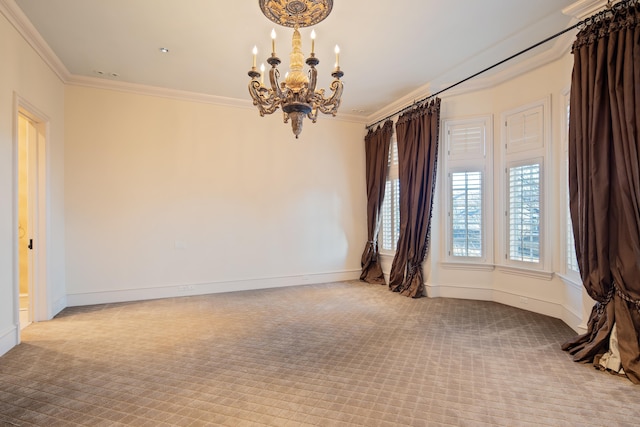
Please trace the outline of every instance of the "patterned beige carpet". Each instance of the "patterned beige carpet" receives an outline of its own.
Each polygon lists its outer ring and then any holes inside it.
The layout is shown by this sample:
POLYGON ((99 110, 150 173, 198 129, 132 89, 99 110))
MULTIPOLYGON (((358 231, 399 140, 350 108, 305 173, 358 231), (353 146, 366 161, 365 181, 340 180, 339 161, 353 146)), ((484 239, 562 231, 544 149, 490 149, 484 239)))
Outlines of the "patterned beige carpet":
POLYGON ((399 426, 637 426, 640 421, 640 388, 626 379, 595 370, 589 365, 575 364, 559 345, 575 333, 560 321, 496 303, 445 299, 409 299, 390 292, 383 286, 349 282, 73 308, 66 309, 53 321, 34 324, 23 330, 23 342, 0 359, 0 425, 181 426, 305 426, 399 426))

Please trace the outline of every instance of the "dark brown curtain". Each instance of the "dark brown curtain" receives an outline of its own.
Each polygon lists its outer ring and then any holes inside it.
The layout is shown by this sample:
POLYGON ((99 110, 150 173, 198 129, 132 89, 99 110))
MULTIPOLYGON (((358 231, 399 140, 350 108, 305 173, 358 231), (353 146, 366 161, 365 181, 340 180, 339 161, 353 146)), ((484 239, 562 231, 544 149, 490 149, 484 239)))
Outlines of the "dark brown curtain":
POLYGON ((426 105, 401 115, 396 125, 399 168, 400 196, 400 228, 398 244, 390 275, 390 289, 403 295, 415 298, 423 296, 424 286, 422 263, 427 254, 434 191, 435 187, 439 129, 440 99, 436 98, 426 105))
POLYGON ((576 253, 583 283, 590 296, 597 301, 590 315, 587 333, 563 344, 563 349, 573 354, 576 361, 597 363, 601 356, 610 350, 610 338, 615 324, 620 361, 626 375, 635 383, 640 383, 640 137, 640 25, 640 6, 637 0, 618 3, 610 12, 594 17, 578 35, 573 47, 574 61, 571 91, 569 138, 569 175, 570 207, 576 245, 576 253))
POLYGON ((365 138, 366 171, 368 240, 361 258, 362 270, 360 280, 371 283, 386 284, 379 261, 378 244, 378 232, 380 220, 380 211, 384 196, 385 186, 388 174, 388 162, 391 138, 393 130, 392 121, 388 120, 385 124, 374 131, 370 129, 365 138))

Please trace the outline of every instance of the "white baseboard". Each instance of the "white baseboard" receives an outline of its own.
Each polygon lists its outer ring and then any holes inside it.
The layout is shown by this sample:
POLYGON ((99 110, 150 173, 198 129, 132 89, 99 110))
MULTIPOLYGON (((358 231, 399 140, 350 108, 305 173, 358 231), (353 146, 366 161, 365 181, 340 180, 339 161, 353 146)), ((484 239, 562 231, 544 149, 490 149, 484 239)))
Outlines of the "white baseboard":
POLYGON ((428 297, 433 298, 441 297, 446 298, 465 299, 487 301, 493 301, 493 292, 492 288, 474 286, 472 285, 461 285, 455 284, 437 285, 426 283, 425 287, 428 297))
POLYGON ((361 270, 349 270, 347 271, 290 276, 215 282, 194 284, 180 284, 168 286, 95 292, 67 294, 66 299, 67 306, 78 306, 111 303, 176 297, 240 291, 294 286, 299 285, 316 284, 359 279, 361 270))
POLYGON ((0 356, 8 352, 8 351, 19 343, 18 328, 16 325, 14 325, 0 332, 0 356))
POLYGON ((51 316, 48 318, 51 319, 67 307, 67 299, 66 295, 57 299, 53 304, 51 316))
POLYGON ((562 304, 550 301, 525 296, 514 293, 494 289, 487 287, 481 287, 470 285, 460 285, 454 284, 438 285, 426 283, 425 286, 428 297, 433 298, 439 298, 437 297, 489 301, 495 302, 553 317, 561 320, 579 334, 586 332, 581 316, 562 304))

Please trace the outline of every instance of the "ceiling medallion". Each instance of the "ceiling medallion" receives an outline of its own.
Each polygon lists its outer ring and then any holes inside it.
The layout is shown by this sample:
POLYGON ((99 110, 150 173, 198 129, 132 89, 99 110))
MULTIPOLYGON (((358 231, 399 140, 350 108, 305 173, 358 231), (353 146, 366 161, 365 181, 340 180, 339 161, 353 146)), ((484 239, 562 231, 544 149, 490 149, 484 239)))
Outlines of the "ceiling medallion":
POLYGON ((285 123, 291 122, 293 132, 296 138, 301 134, 304 116, 310 119, 315 123, 319 112, 335 116, 340 105, 343 86, 341 79, 344 74, 339 65, 339 47, 335 46, 335 67, 331 75, 334 78, 330 85, 331 94, 325 97, 325 89, 316 89, 317 79, 316 67, 320 61, 315 55, 315 31, 311 31, 311 47, 309 55, 305 60, 299 28, 315 24, 326 18, 331 10, 333 0, 258 0, 262 11, 273 22, 294 28, 291 47, 289 70, 281 81, 281 75, 277 67, 282 62, 276 53, 276 32, 272 29, 272 53, 265 61, 272 67, 268 72, 268 82, 265 86, 266 70, 264 64, 257 68, 257 46, 253 50, 253 64, 248 74, 251 79, 249 86, 249 93, 261 116, 274 113, 277 109, 282 108, 285 123), (305 64, 309 67, 307 73, 303 72, 305 64))
POLYGON ((314 25, 324 20, 330 14, 333 4, 333 0, 259 0, 260 7, 263 13, 269 20, 280 25, 290 27, 306 27, 314 25))

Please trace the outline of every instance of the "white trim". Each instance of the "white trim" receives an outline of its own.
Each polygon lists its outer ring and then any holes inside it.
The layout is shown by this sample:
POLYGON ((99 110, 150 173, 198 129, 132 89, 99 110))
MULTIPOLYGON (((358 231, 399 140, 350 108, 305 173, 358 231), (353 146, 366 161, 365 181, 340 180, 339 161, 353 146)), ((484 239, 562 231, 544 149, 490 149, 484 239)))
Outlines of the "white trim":
POLYGON ((19 343, 18 325, 14 325, 7 328, 5 330, 0 332, 0 357, 6 353, 19 343))
POLYGON ((438 187, 440 192, 441 214, 445 221, 440 221, 440 232, 443 237, 440 245, 441 259, 444 259, 446 264, 456 264, 465 262, 473 264, 487 264, 493 262, 494 247, 493 240, 488 237, 493 235, 493 208, 494 204, 493 195, 493 147, 494 143, 493 124, 494 119, 493 114, 478 115, 462 117, 441 118, 441 133, 440 138, 442 150, 441 160, 443 166, 439 168, 438 187), (451 208, 451 172, 479 171, 482 175, 482 257, 464 257, 452 255, 451 208), (449 132, 451 127, 464 124, 481 125, 484 131, 484 149, 482 159, 478 160, 473 158, 452 159, 449 153, 449 132))
POLYGON ((325 283, 360 279, 361 269, 337 272, 322 273, 288 276, 250 279, 190 284, 181 284, 161 286, 148 288, 128 289, 70 294, 66 295, 67 306, 79 306, 110 303, 167 298, 208 294, 274 288, 325 283))
POLYGON ((445 298, 450 298, 472 300, 493 301, 493 290, 491 287, 472 285, 450 284, 439 285, 427 283, 425 283, 425 289, 429 298, 436 298, 440 297, 445 298))
POLYGON ((67 307, 67 297, 68 296, 64 295, 53 302, 52 307, 52 311, 51 311, 49 319, 51 319, 54 317, 67 307))
MULTIPOLYGON (((35 321, 50 320, 53 316, 51 312, 51 292, 49 280, 49 271, 51 267, 48 260, 50 211, 49 188, 49 166, 50 162, 48 146, 50 139, 50 120, 48 116, 26 99, 14 91, 14 119, 13 123, 14 157, 14 182, 13 186, 14 196, 14 267, 13 281, 15 289, 19 289, 18 264, 18 202, 18 125, 19 115, 22 114, 35 123, 39 135, 36 148, 36 187, 35 191, 37 200, 34 215, 34 263, 32 267, 33 279, 33 286, 30 290, 31 308, 32 306, 31 319, 35 321), (44 141, 39 137, 43 133, 44 141)), ((15 318, 19 320, 19 299, 15 298, 15 318)))
POLYGON ((607 0, 579 0, 561 10, 564 15, 571 16, 580 20, 581 20, 598 12, 605 8, 607 4, 607 0))
POLYGON ((583 334, 587 332, 586 321, 581 320, 581 316, 566 306, 562 305, 563 310, 560 319, 578 334, 583 334))
MULTIPOLYGON (((476 77, 439 95, 440 98, 448 98, 485 89, 490 89, 524 74, 560 59, 569 53, 578 30, 574 29, 558 37, 553 47, 532 57, 514 64, 496 73, 482 77, 476 77)), ((427 84, 413 91, 396 101, 366 117, 366 124, 374 123, 389 115, 411 105, 414 101, 422 99, 451 85, 453 82, 434 84, 427 84)))
MULTIPOLYGON (((71 75, 66 82, 70 86, 86 87, 90 88, 117 91, 134 94, 166 98, 180 101, 195 102, 227 107, 246 109, 255 111, 255 108, 250 100, 246 99, 238 99, 182 90, 118 81, 109 80, 101 78, 87 76, 71 75)), ((327 119, 328 119, 366 124, 366 120, 362 116, 351 114, 340 113, 334 117, 328 114, 327 119)))
POLYGON ((409 107, 417 101, 426 97, 433 93, 430 89, 430 84, 428 83, 412 91, 408 94, 366 117, 365 123, 370 124, 377 122, 390 115, 395 120, 399 115, 398 113, 404 109, 409 107))
POLYGON ((497 290, 487 286, 468 285, 448 284, 440 285, 429 283, 425 283, 425 287, 428 297, 433 298, 449 298, 486 301, 494 302, 552 317, 561 320, 579 334, 586 332, 586 328, 579 313, 564 305, 559 303, 501 290, 497 290))
POLYGON ((14 0, 0 0, 0 13, 5 16, 8 21, 49 67, 63 83, 67 82, 70 76, 69 71, 40 34, 14 0))
POLYGON ((456 270, 484 271, 493 271, 496 265, 483 263, 476 262, 441 262, 440 264, 443 269, 456 270))
MULTIPOLYGON (((569 53, 578 29, 568 32, 559 37, 552 48, 532 57, 516 63, 500 71, 485 77, 476 77, 458 86, 447 91, 439 96, 442 98, 452 97, 481 90, 492 88, 510 80, 560 59, 569 53)), ((436 92, 450 85, 452 83, 445 83, 438 85, 436 92)))
POLYGON ((556 273, 556 277, 557 275, 564 283, 564 284, 577 290, 581 290, 583 289, 583 285, 581 281, 579 282, 575 281, 575 278, 571 276, 568 276, 564 274, 556 273))
POLYGON ((521 276, 544 280, 549 281, 553 279, 555 272, 530 269, 526 268, 509 266, 500 265, 496 266, 497 270, 502 273, 521 276))

